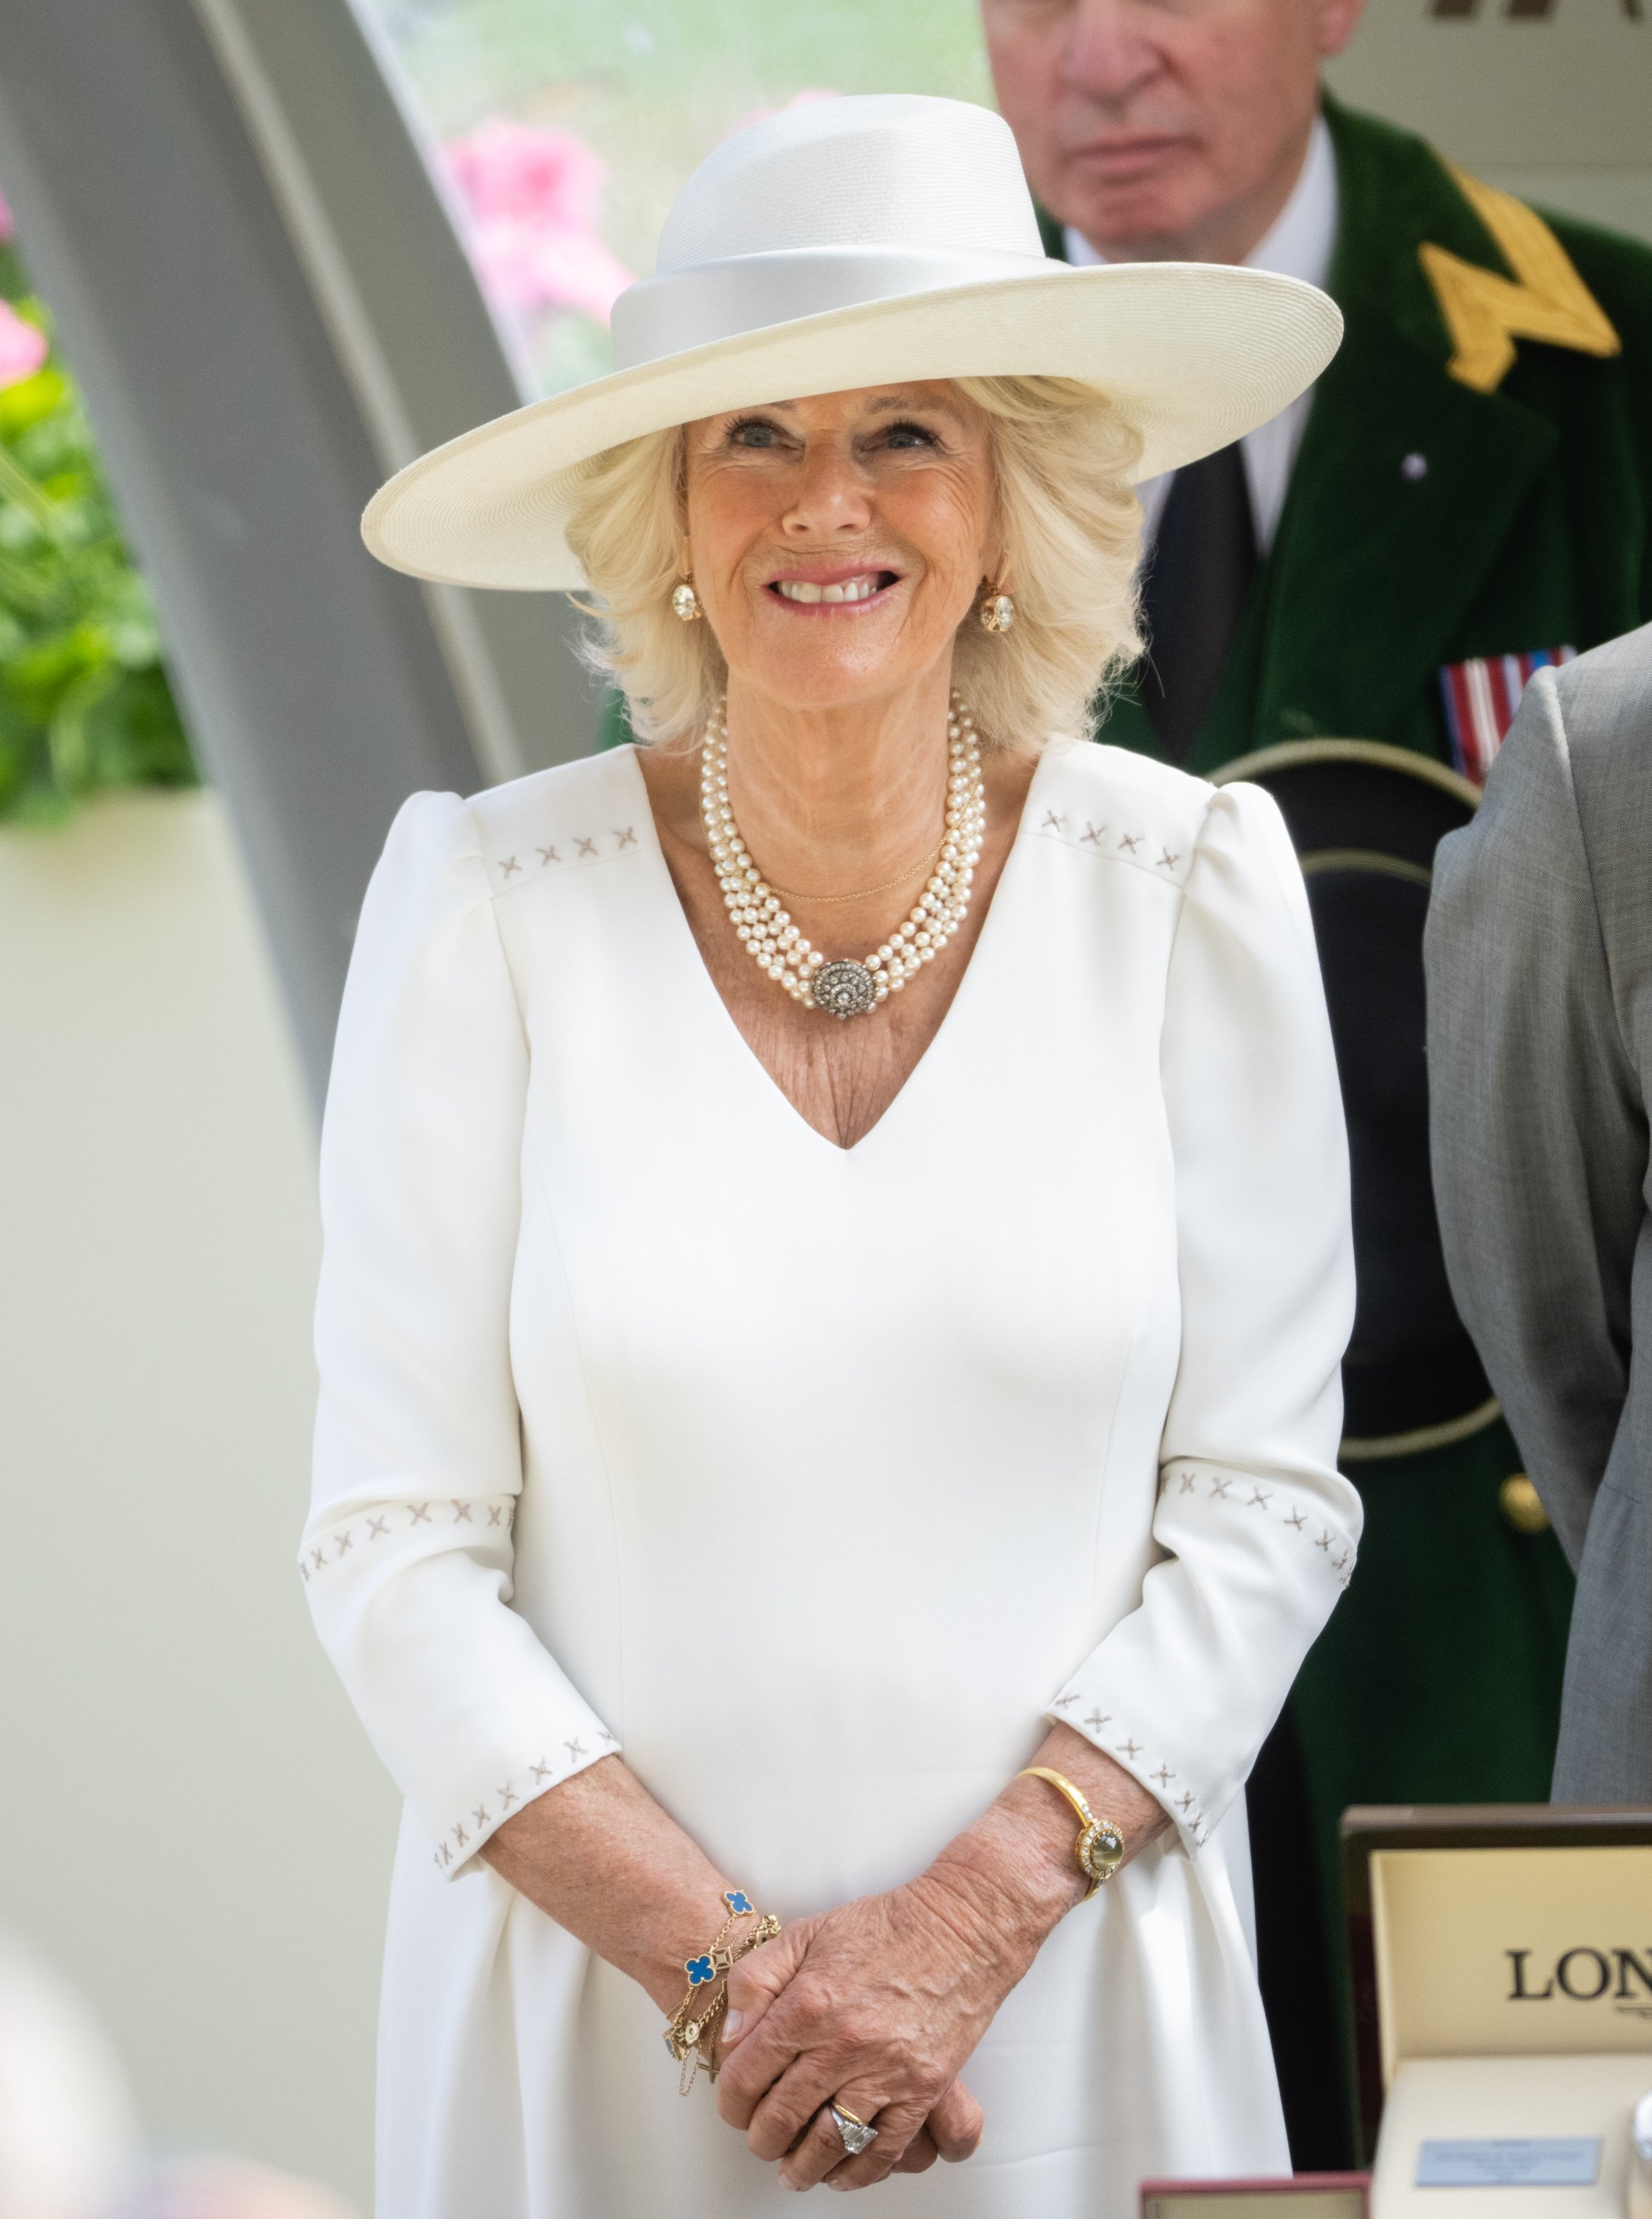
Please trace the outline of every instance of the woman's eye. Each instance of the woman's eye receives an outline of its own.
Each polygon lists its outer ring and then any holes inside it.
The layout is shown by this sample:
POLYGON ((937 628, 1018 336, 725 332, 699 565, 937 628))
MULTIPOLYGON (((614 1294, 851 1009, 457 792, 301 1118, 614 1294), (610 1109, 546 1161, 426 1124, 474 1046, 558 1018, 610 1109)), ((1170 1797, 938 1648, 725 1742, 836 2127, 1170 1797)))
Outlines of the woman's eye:
POLYGON ((926 428, 915 423, 901 422, 891 426, 885 435, 888 444, 897 447, 933 446, 936 444, 935 435, 926 428))
POLYGON ((731 428, 729 437, 730 444, 736 446, 757 449, 771 448, 778 443, 779 434, 777 427, 763 420, 748 420, 737 423, 731 428))

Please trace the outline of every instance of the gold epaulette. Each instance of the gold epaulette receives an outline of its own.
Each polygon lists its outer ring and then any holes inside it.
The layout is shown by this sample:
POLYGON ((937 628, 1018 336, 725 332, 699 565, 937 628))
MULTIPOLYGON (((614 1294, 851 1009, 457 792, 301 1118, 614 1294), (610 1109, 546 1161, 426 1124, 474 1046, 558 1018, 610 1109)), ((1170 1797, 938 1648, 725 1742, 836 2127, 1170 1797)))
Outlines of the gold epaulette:
POLYGON ((1494 239, 1515 275, 1512 280, 1469 262, 1438 246, 1424 242, 1418 251, 1455 347, 1447 372, 1477 392, 1494 392, 1515 361, 1515 339, 1533 339, 1604 357, 1620 352, 1621 340, 1551 229, 1529 206, 1450 165, 1451 177, 1494 239))

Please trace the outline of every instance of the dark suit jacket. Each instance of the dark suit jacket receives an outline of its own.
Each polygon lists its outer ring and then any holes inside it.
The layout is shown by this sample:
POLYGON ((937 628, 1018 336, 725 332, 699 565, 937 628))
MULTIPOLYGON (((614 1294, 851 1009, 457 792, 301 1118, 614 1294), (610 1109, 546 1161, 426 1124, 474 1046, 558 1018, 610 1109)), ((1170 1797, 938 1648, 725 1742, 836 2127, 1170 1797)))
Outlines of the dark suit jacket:
POLYGON ((1531 684, 1473 825, 1444 839, 1438 854, 1427 940, 1434 1175, 1452 1289, 1580 1582, 1568 1657, 1554 1793, 1560 1801, 1652 1800, 1652 1228, 1648 1108, 1652 1094, 1652 625, 1531 684))
MULTIPOLYGON (((1494 393, 1477 393, 1447 373, 1453 345, 1418 252, 1428 241, 1471 263, 1511 276, 1494 242, 1438 155, 1419 138, 1326 100, 1338 168, 1341 221, 1330 288, 1347 321, 1344 345, 1320 382, 1280 525, 1189 768, 1205 771, 1261 746, 1323 736, 1376 739, 1450 759, 1438 677, 1441 666, 1475 657, 1598 644, 1652 618, 1652 249, 1559 214, 1545 218, 1624 344, 1612 359, 1520 339, 1514 364, 1494 393), (1419 454, 1426 472, 1408 477, 1401 463, 1419 454)), ((1127 697, 1110 718, 1106 739, 1157 752, 1147 719, 1127 697)), ((1059 229, 1046 220, 1046 246, 1060 253, 1059 229)))

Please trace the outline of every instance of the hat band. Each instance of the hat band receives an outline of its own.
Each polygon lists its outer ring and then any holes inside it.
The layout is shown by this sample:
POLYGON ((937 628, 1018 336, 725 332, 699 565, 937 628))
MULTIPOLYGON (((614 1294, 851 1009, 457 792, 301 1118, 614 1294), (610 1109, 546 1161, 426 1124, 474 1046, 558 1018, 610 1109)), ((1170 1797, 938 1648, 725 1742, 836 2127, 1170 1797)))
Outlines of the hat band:
POLYGON ((967 284, 1016 277, 1046 277, 1068 266, 1038 255, 1004 251, 913 250, 829 246, 753 253, 640 280, 620 295, 612 310, 612 329, 616 370, 630 370, 697 348, 817 314, 967 284))

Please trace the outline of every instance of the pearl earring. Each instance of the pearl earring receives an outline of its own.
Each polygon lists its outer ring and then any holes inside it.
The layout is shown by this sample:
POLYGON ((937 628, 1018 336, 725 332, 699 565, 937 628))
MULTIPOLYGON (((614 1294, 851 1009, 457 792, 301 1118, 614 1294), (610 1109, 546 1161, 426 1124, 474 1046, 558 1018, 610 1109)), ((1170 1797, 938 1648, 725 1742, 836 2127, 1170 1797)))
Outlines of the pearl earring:
POLYGON ((685 625, 702 618, 703 612, 692 583, 686 580, 675 586, 671 596, 671 606, 674 614, 685 625))
POLYGON ((1016 612, 1013 598, 1006 592, 1000 591, 988 594, 979 610, 979 620, 984 629, 991 633, 1006 633, 1013 627, 1016 612))

